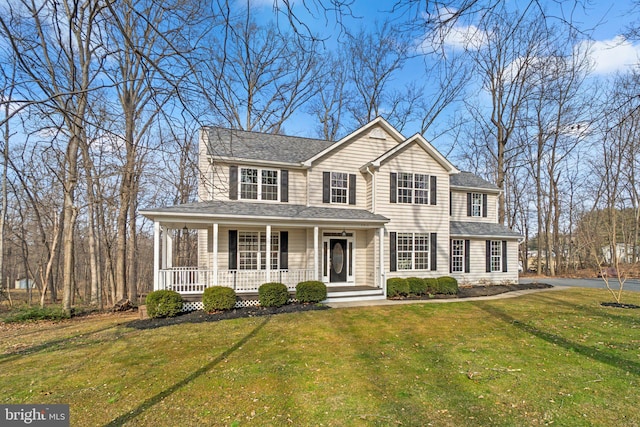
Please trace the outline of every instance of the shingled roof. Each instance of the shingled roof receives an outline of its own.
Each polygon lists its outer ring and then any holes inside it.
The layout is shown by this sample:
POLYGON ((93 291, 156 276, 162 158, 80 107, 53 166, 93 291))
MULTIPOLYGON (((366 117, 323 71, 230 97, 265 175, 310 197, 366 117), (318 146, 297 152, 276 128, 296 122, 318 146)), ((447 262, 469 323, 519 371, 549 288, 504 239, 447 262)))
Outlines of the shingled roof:
POLYGON ((213 218, 236 219, 286 219, 291 223, 301 221, 314 221, 318 222, 327 221, 350 221, 364 223, 375 223, 381 225, 389 221, 386 217, 361 209, 356 209, 329 207, 321 207, 290 204, 262 203, 253 203, 230 201, 206 201, 185 204, 168 207, 145 209, 140 212, 149 218, 178 216, 183 217, 205 217, 209 220, 213 218))
POLYGON ((483 237, 496 239, 499 238, 509 238, 507 239, 522 238, 521 234, 513 231, 506 227, 500 224, 480 222, 473 222, 451 221, 450 224, 450 235, 453 237, 483 237))
POLYGON ((470 172, 463 171, 458 174, 454 174, 450 176, 450 183, 451 187, 475 188, 489 190, 499 191, 499 188, 495 185, 474 174, 470 172))
POLYGON ((215 127, 207 127, 202 130, 207 133, 208 143, 208 154, 210 155, 230 158, 261 161, 269 161, 286 163, 299 164, 332 145, 334 142, 317 139, 237 130, 215 127))

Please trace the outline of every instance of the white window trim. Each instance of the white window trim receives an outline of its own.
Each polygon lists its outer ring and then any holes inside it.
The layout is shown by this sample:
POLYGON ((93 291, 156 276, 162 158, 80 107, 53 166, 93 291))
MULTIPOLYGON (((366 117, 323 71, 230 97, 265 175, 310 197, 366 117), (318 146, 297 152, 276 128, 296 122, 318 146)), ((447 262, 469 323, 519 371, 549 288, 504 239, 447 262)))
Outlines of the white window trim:
POLYGON ((256 201, 275 202, 279 202, 281 198, 281 171, 277 169, 266 168, 246 167, 240 166, 238 173, 238 200, 256 201), (257 183, 257 198, 247 198, 243 197, 242 184, 242 176, 244 170, 256 170, 258 182, 257 183), (263 185, 262 178, 263 171, 275 172, 277 177, 276 182, 276 187, 277 195, 275 200, 267 199, 262 199, 262 189, 263 185))
POLYGON ((451 271, 454 273, 460 273, 465 271, 465 239, 452 239, 451 248, 451 271), (457 242, 459 242, 461 249, 459 255, 454 255, 454 251, 453 249, 457 242), (460 265, 459 270, 455 268, 454 259, 459 259, 460 265))
POLYGON ((406 204, 429 205, 430 201, 430 175, 420 173, 396 172, 396 197, 397 203, 406 204), (401 179, 400 178, 401 175, 406 175, 410 176, 410 183, 411 187, 400 186, 401 179), (423 182, 426 184, 425 188, 417 188, 417 180, 418 176, 424 178, 423 182), (416 191, 422 191, 425 196, 421 198, 425 201, 418 203, 416 200, 416 191), (409 192, 408 201, 404 201, 401 192, 403 190, 408 190, 409 192))
MULTIPOLYGON (((264 253, 266 258, 266 248, 262 248, 263 237, 266 245, 266 233, 262 231, 254 231, 238 230, 237 255, 236 253, 238 270, 247 271, 266 271, 266 266, 262 269, 263 259, 263 255, 264 253), (241 258, 241 253, 255 253, 252 251, 243 251, 240 247, 240 239, 242 233, 246 234, 249 233, 257 235, 257 240, 258 248, 256 261, 257 269, 247 269, 242 267, 241 258)), ((271 233, 272 240, 276 240, 276 247, 274 252, 272 245, 268 245, 271 251, 271 261, 272 265, 271 272, 280 269, 280 232, 271 233), (275 262, 275 268, 273 265, 275 262)))
POLYGON ((503 263, 502 245, 502 241, 498 240, 490 240, 490 262, 491 272, 502 272, 503 268, 502 261, 503 263), (494 247, 497 248, 494 254, 494 247))
POLYGON ((343 205, 349 203, 349 173, 343 172, 334 171, 330 171, 329 176, 329 186, 330 196, 329 200, 331 204, 336 204, 343 205), (346 182, 345 180, 346 186, 344 187, 337 187, 333 185, 334 179, 334 174, 343 174, 346 178, 346 182), (337 201, 334 197, 334 190, 345 190, 345 196, 344 201, 337 201))
POLYGON ((483 194, 481 193, 472 192, 471 195, 471 216, 474 217, 482 217, 483 215, 483 194), (476 209, 477 207, 477 211, 476 213, 476 209))
POLYGON ((396 235, 396 271, 430 271, 431 265, 431 250, 430 233, 417 233, 415 232, 403 233, 398 232, 396 235), (399 240, 401 236, 411 235, 411 250, 409 251, 400 250, 399 240), (416 251, 416 235, 422 235, 426 240, 427 251, 416 251), (419 253, 426 253, 426 268, 416 268, 416 255, 419 253), (402 263, 403 260, 400 259, 400 252, 405 253, 411 253, 410 263, 411 262, 410 268, 403 268, 402 263))

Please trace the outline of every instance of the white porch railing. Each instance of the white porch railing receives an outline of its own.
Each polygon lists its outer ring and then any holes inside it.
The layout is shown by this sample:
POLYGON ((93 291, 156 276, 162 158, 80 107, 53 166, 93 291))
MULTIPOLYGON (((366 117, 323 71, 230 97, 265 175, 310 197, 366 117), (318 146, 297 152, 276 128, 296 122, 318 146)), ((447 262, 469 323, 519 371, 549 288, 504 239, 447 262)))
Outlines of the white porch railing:
MULTIPOLYGON (((257 292, 260 285, 267 282, 267 276, 266 271, 228 270, 204 270, 193 267, 174 267, 174 268, 158 271, 158 289, 170 289, 182 294, 192 294, 201 293, 208 287, 216 285, 229 287, 238 292, 257 292)), ((274 270, 270 272, 269 282, 279 282, 285 284, 290 291, 294 291, 297 284, 302 281, 314 280, 314 269, 301 269, 299 270, 274 270)))

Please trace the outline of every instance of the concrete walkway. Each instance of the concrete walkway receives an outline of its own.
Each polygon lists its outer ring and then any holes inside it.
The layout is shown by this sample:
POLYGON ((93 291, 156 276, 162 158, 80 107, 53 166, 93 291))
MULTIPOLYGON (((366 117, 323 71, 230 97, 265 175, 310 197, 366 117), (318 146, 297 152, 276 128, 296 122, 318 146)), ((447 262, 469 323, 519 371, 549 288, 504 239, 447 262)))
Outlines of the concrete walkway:
POLYGON ((531 289, 515 291, 489 296, 462 298, 433 299, 421 300, 391 300, 387 299, 329 303, 327 305, 332 308, 366 307, 369 306, 390 306, 395 305, 418 304, 448 303, 455 302, 483 301, 513 298, 533 293, 570 289, 572 287, 566 286, 555 286, 551 288, 539 289, 531 289))

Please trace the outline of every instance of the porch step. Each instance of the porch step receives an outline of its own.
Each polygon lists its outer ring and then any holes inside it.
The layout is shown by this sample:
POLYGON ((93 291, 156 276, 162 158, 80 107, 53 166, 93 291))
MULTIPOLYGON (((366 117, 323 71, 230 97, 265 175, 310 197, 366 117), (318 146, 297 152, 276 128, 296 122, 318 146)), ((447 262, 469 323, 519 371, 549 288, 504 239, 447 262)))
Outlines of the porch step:
POLYGON ((369 300, 378 300, 385 299, 384 293, 382 289, 376 288, 370 288, 372 289, 360 290, 336 291, 327 291, 327 298, 324 302, 347 302, 369 300))

